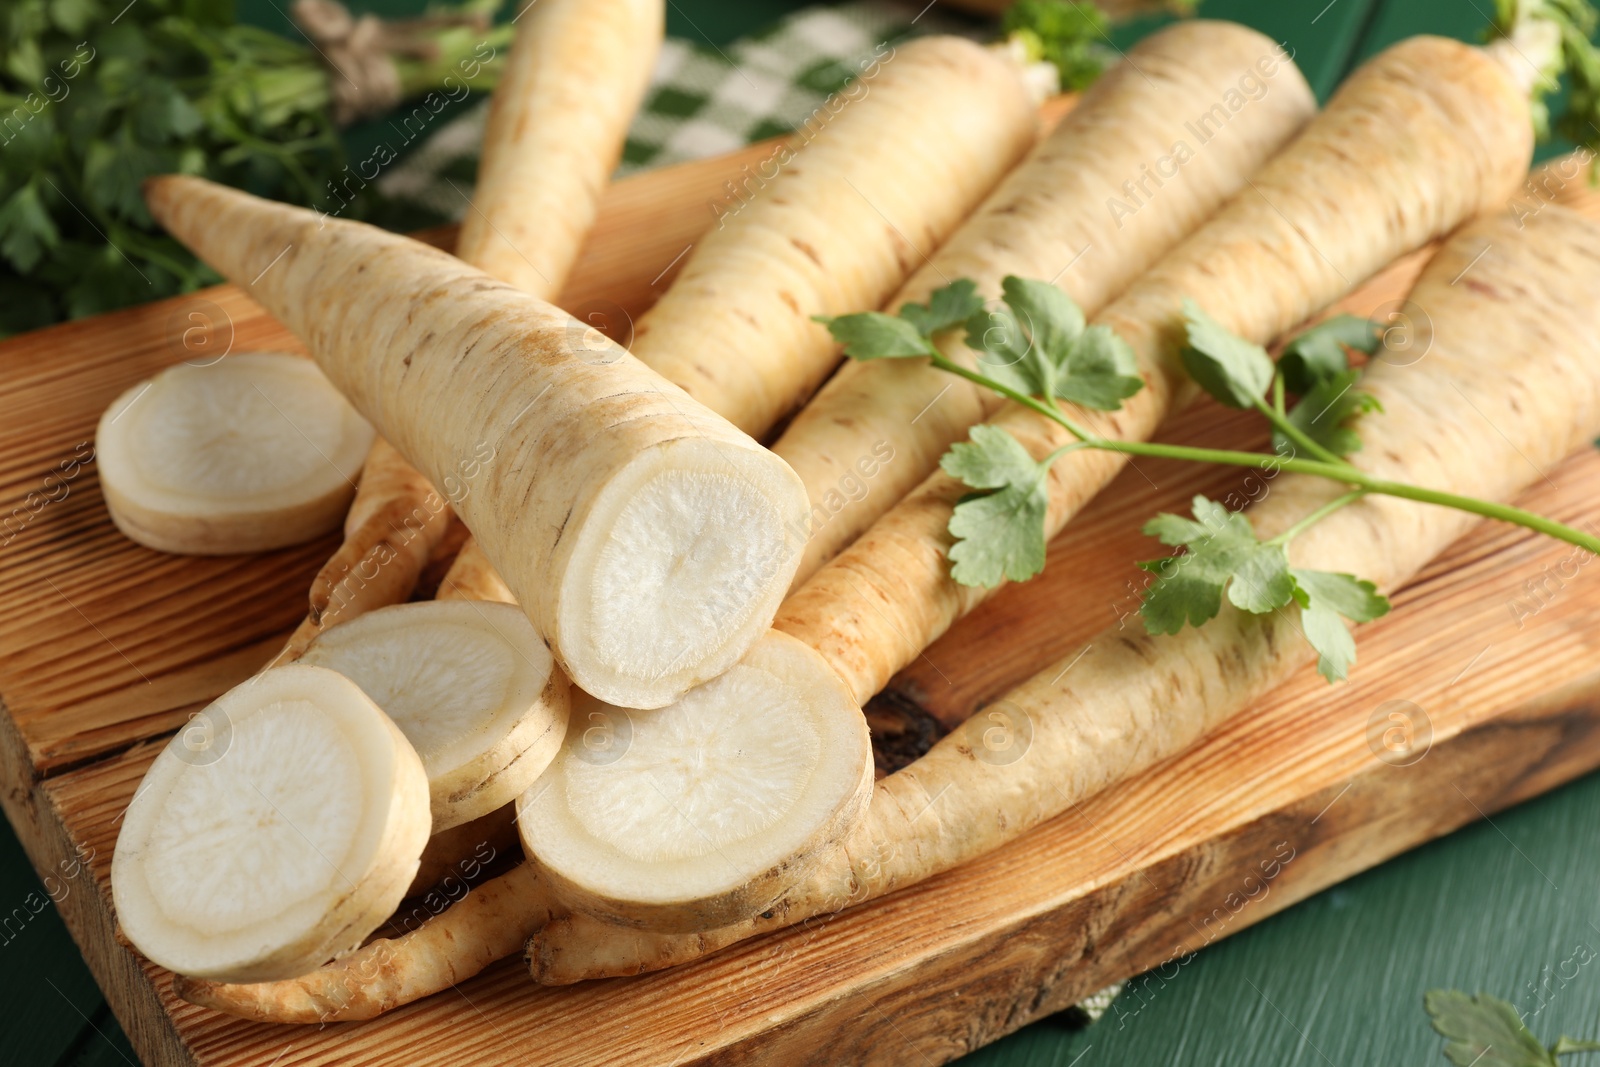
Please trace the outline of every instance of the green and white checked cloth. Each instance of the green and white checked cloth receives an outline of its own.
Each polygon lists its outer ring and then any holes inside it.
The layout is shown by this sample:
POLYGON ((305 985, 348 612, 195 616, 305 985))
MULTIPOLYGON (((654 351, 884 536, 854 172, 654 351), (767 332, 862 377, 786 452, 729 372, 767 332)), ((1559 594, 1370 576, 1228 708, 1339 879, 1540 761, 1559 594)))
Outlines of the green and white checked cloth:
MULTIPOLYGON (((955 33, 987 37, 991 32, 977 22, 943 15, 931 4, 873 0, 852 0, 800 10, 758 33, 721 48, 678 38, 666 39, 644 104, 630 129, 619 174, 716 155, 798 128, 830 94, 840 89, 880 43, 928 33, 955 33)), ((484 102, 444 127, 377 182, 387 197, 417 204, 446 217, 460 218, 466 208, 451 181, 468 188, 473 181, 487 108, 484 102)))

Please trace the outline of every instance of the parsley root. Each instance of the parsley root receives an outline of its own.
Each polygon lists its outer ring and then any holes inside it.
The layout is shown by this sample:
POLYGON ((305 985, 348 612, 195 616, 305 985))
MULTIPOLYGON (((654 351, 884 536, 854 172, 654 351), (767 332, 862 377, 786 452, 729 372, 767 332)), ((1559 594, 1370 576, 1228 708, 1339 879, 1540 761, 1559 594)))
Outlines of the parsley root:
MULTIPOLYGON (((1051 279, 1092 315, 1215 211, 1312 116, 1316 104, 1302 76, 1276 43, 1248 28, 1220 21, 1180 23, 1144 39, 1086 93, 1081 101, 888 303, 890 309, 927 301, 931 292, 955 278, 972 278, 984 296, 993 296, 1008 273, 1051 279)), ((845 363, 772 447, 800 474, 811 500, 810 537, 797 580, 803 580, 847 545, 934 469, 946 447, 999 406, 993 394, 924 365, 845 363)), ((971 362, 978 358, 954 337, 940 340, 952 360, 971 362)))
POLYGON ((759 437, 811 395, 837 361, 836 345, 812 316, 876 308, 949 233, 1033 143, 1039 122, 1017 65, 991 50, 957 37, 931 37, 880 54, 801 131, 804 147, 781 146, 743 182, 738 198, 717 207, 718 221, 694 246, 677 280, 636 326, 631 350, 639 359, 747 432, 759 437))
MULTIPOLYGON (((663 34, 663 5, 657 0, 545 0, 523 12, 506 67, 493 97, 483 143, 477 185, 458 240, 457 255, 493 276, 546 301, 557 297, 579 253, 641 97, 663 34)), ((369 455, 346 528, 346 541, 315 579, 309 616, 292 638, 285 658, 296 656, 315 635, 334 623, 407 598, 449 525, 451 511, 431 485, 380 439, 369 455), (338 594, 336 617, 325 617, 330 590, 338 594)), ((476 551, 472 556, 492 576, 492 570, 476 551)), ((451 584, 466 587, 464 574, 451 584)))

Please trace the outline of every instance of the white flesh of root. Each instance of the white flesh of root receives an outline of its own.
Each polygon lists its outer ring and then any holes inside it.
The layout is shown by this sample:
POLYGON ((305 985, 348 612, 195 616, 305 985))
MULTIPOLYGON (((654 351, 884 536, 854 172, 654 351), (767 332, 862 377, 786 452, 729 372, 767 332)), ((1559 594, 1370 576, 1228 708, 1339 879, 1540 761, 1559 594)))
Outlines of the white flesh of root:
POLYGON ((512 802, 540 776, 560 747, 569 715, 568 683, 526 616, 511 605, 462 601, 394 604, 330 629, 310 645, 300 662, 335 670, 353 681, 391 717, 415 748, 428 775, 434 833, 472 821, 512 802))
POLYGON ((785 466, 778 473, 765 450, 738 451, 713 447, 700 439, 687 436, 646 451, 601 489, 575 540, 560 588, 559 640, 571 677, 595 679, 587 688, 595 696, 633 707, 659 707, 728 670, 768 627, 798 562, 802 543, 792 534, 794 515, 784 511, 793 499, 792 475, 785 466))
POLYGON ((575 692, 572 724, 559 757, 517 805, 522 845, 566 905, 614 923, 677 931, 708 929, 757 914, 805 875, 810 863, 840 841, 863 813, 872 787, 872 758, 866 721, 842 684, 810 648, 784 634, 770 632, 730 671, 662 709, 627 712, 575 692))
POLYGON ((96 434, 96 452, 103 491, 113 520, 128 537, 153 549, 182 554, 222 554, 259 552, 311 540, 339 527, 355 490, 355 483, 374 432, 311 361, 282 353, 247 353, 205 365, 179 364, 126 391, 104 412, 96 434))
POLYGON ((128 808, 113 856, 112 887, 117 918, 126 937, 149 959, 182 975, 251 983, 299 976, 356 947, 392 914, 412 881, 429 834, 428 787, 421 761, 398 728, 354 683, 327 669, 296 664, 263 672, 225 694, 182 729, 153 764, 128 808))

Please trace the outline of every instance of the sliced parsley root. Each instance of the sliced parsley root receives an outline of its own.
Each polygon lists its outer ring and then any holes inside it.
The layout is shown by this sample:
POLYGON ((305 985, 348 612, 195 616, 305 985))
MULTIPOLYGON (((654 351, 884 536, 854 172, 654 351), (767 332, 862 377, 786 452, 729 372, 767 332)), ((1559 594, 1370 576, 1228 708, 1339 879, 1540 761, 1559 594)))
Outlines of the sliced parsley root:
POLYGON ((458 484, 457 510, 571 680, 595 696, 626 706, 660 706, 727 669, 765 632, 798 562, 791 530, 806 512, 804 490, 786 465, 729 424, 674 389, 619 348, 597 363, 574 358, 569 343, 575 320, 446 254, 409 239, 260 200, 195 179, 166 177, 147 184, 147 198, 156 219, 300 335, 332 382, 435 485, 458 484), (478 475, 462 484, 461 465, 470 461, 478 475))
POLYGON ((354 683, 327 669, 295 664, 263 672, 231 690, 202 712, 217 748, 196 748, 188 731, 181 731, 154 762, 129 805, 117 841, 110 879, 118 922, 126 937, 149 959, 177 973, 240 982, 270 981, 304 973, 357 946, 391 914, 414 878, 429 832, 428 785, 420 759, 398 729, 354 683))
MULTIPOLYGON (((1444 39, 1419 37, 1395 45, 1358 69, 1296 140, 1251 178, 1249 186, 1092 320, 1125 340, 1147 385, 1109 412, 1069 403, 1070 421, 1101 439, 1143 441, 1153 434, 1171 409, 1195 394, 1179 355, 1186 339, 1185 301, 1206 309, 1225 329, 1259 345, 1293 327, 1399 256, 1436 239, 1478 213, 1500 208, 1524 179, 1533 139, 1527 100, 1485 51, 1444 39), (1416 153, 1396 153, 1396 144, 1415 145, 1416 153)), ((1002 538, 955 540, 950 523, 964 531, 984 500, 964 500, 976 489, 948 471, 935 473, 787 600, 775 624, 821 651, 864 701, 1000 583, 1034 574, 1046 542, 1122 468, 1122 454, 1078 447, 1056 459, 1031 493, 1030 510, 1046 517, 1038 526, 1005 525, 1002 538)), ((1012 401, 990 421, 1037 461, 1074 446, 1075 434, 1030 405, 1012 401)), ((965 366, 933 360, 942 370, 972 371, 1018 395, 1037 395, 1049 374, 1059 397, 1072 380, 1072 345, 1043 346, 1051 367, 1025 391, 989 373, 1005 356, 965 366)), ((1004 330, 972 338, 987 348, 1010 344, 1004 330)), ((927 347, 879 350, 879 354, 927 357, 927 347)), ((1271 376, 1271 363, 1255 373, 1263 388, 1271 376)))
POLYGON ((839 844, 861 819, 873 784, 873 760, 865 718, 842 685, 812 651, 786 635, 770 631, 736 667, 665 708, 631 714, 579 699, 566 745, 542 777, 518 800, 518 828, 525 852, 551 884, 552 894, 576 910, 641 929, 689 931, 714 928, 758 914, 794 885, 814 861, 839 844), (627 717, 626 737, 602 726, 627 717), (596 745, 590 729, 599 730, 605 743, 596 745))
MULTIPOLYGON (((1052 279, 1090 315, 1097 311, 1207 218, 1314 114, 1315 100, 1300 73, 1272 40, 1243 26, 1204 20, 1179 24, 1144 38, 1085 94, 1082 100, 885 306, 917 318, 951 359, 971 366, 980 358, 947 326, 960 325, 998 294, 1005 275, 1052 279), (1240 92, 1241 78, 1265 94, 1244 104, 1202 147, 1185 125, 1198 108, 1240 92), (927 307, 931 294, 956 277, 971 279, 977 288, 964 302, 927 307)), ((999 406, 994 394, 922 365, 850 362, 822 388, 772 447, 801 475, 814 507, 799 582, 834 556, 935 469, 945 448, 999 406)))
MULTIPOLYGON (((987 852, 1107 786, 1179 751, 1307 664, 1315 654, 1301 636, 1307 613, 1296 605, 1256 615, 1225 600, 1210 623, 1169 636, 1114 629, 1044 669, 995 703, 1008 718, 1000 722, 980 717, 943 739, 910 768, 880 781, 863 825, 840 852, 763 918, 694 937, 624 932, 578 915, 556 919, 531 939, 527 954, 536 979, 553 985, 677 964, 774 926, 793 924, 846 900, 852 903, 898 889, 987 852), (1024 758, 997 765, 984 759, 983 730, 1029 731, 1024 758), (937 820, 924 815, 931 797, 939 797, 937 820)), ((1385 478, 1412 477, 1439 488, 1505 500, 1600 431, 1600 304, 1600 225, 1553 206, 1522 228, 1503 212, 1466 226, 1429 264, 1412 297, 1432 315, 1436 334, 1427 358, 1406 367, 1378 362, 1363 382, 1385 408, 1356 420, 1368 447, 1353 457, 1358 468, 1385 478), (1473 287, 1451 284, 1470 268, 1473 287)), ((1257 537, 1270 539, 1325 511, 1289 542, 1288 561, 1299 573, 1363 574, 1381 591, 1398 588, 1480 519, 1458 510, 1372 494, 1327 511, 1347 491, 1327 478, 1284 472, 1247 518, 1257 537)), ((1349 594, 1310 578, 1312 603, 1349 594)), ((1200 538, 1199 531, 1163 521, 1163 533, 1200 538)), ((1235 544, 1250 544, 1254 536, 1234 527, 1226 536, 1235 544)), ((1244 518, 1206 515, 1230 528, 1244 518)))

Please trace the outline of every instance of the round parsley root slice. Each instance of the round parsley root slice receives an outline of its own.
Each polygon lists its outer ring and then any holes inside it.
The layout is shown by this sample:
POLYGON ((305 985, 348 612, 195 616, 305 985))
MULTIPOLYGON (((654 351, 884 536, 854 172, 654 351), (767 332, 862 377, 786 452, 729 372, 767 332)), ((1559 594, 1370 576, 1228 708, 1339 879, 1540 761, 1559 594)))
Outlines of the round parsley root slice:
POLYGON ((420 759, 398 728, 353 682, 325 668, 295 664, 263 672, 220 697, 185 728, 155 760, 126 812, 112 864, 112 888, 117 918, 128 939, 149 959, 180 974, 239 982, 259 982, 298 976, 357 946, 392 914, 412 881, 430 831, 427 778, 420 759))
POLYGON ((259 552, 311 540, 340 527, 374 432, 311 362, 285 353, 238 354, 209 365, 179 364, 126 391, 104 412, 96 433, 96 452, 104 495, 113 521, 126 536, 152 549, 181 554, 222 554, 259 552))
POLYGON ((331 669, 355 682, 397 725, 417 751, 428 777, 434 833, 458 826, 510 804, 536 780, 558 751, 567 726, 569 684, 528 619, 515 606, 459 600, 409 603, 382 608, 326 631, 311 644, 299 662, 331 669))
POLYGON ((518 826, 524 849, 566 905, 622 925, 681 931, 708 929, 757 914, 803 876, 814 858, 827 853, 863 815, 872 785, 872 759, 866 721, 846 690, 809 647, 771 631, 731 670, 663 709, 627 712, 579 694, 566 743, 556 761, 518 803, 518 826))

